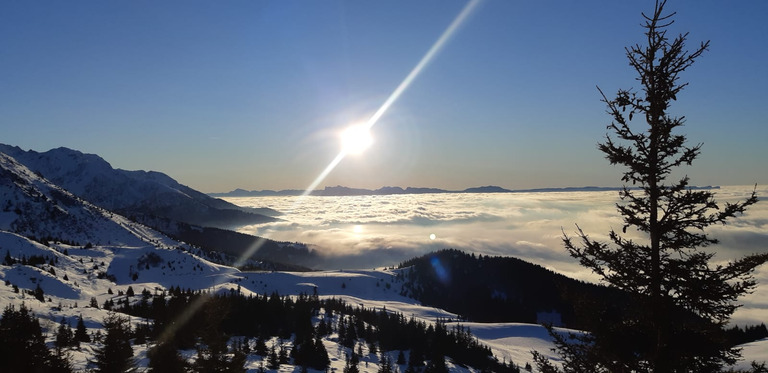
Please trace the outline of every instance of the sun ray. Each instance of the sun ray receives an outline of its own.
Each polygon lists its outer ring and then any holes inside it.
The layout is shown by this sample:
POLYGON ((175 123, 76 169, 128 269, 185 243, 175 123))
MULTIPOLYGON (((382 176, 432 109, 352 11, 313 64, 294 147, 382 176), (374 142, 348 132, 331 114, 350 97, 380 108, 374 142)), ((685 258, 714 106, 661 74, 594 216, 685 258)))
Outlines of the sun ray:
POLYGON ((432 59, 451 37, 459 27, 471 13, 474 8, 479 4, 480 0, 471 0, 462 10, 448 27, 401 83, 392 93, 377 111, 371 117, 366 124, 369 128, 374 126, 379 119, 410 85, 432 59))
MULTIPOLYGON (((481 0, 470 0, 449 26, 410 72, 375 113, 371 116, 365 124, 366 129, 373 127, 382 116, 409 86, 434 57, 450 38, 481 0)), ((306 189, 294 205, 298 205, 306 197, 322 182, 345 157, 350 149, 342 148, 340 152, 306 189)), ((161 339, 170 337, 175 333, 179 325, 188 322, 191 317, 205 302, 201 300, 191 306, 184 314, 177 316, 176 320, 177 326, 166 328, 161 335, 161 339)), ((234 267, 239 267, 246 263, 249 258, 256 253, 261 246, 266 242, 267 237, 261 237, 234 262, 234 267)))
MULTIPOLYGON (((477 6, 481 0, 470 0, 456 17, 410 72, 390 95, 384 103, 379 108, 368 120, 364 125, 369 129, 374 126, 383 115, 411 84, 422 71, 444 46, 451 37, 477 6)), ((317 186, 341 161, 347 154, 347 149, 342 149, 340 153, 335 158, 305 191, 302 197, 307 195, 313 191, 317 186)))
MULTIPOLYGON (((470 0, 456 17, 410 72, 390 95, 377 111, 372 115, 364 125, 368 129, 374 126, 383 115, 410 85, 421 72, 443 47, 460 26, 477 6, 481 0, 470 0)), ((346 156, 349 152, 349 148, 342 147, 342 149, 335 157, 304 191, 294 204, 294 208, 318 186, 335 168, 346 156)), ((265 238, 259 238, 236 262, 236 266, 244 264, 265 242, 265 238)))

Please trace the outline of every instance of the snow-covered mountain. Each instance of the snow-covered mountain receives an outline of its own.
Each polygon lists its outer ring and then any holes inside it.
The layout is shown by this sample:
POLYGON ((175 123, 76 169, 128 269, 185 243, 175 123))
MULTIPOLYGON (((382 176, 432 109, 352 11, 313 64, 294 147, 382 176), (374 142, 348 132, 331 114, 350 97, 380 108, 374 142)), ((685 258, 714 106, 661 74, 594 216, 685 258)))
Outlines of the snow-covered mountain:
MULTIPOLYGON (((187 289, 229 293, 236 291, 245 295, 277 292, 287 295, 314 292, 324 298, 336 298, 356 306, 400 312, 431 324, 438 318, 454 321, 458 316, 435 308, 419 306, 416 301, 403 295, 395 270, 337 271, 301 273, 277 272, 242 272, 234 268, 216 264, 194 254, 194 249, 182 243, 171 240, 160 233, 78 198, 0 152, 0 195, 3 205, 0 214, 0 253, 5 259, 0 267, 0 277, 7 286, 0 286, 0 307, 25 305, 39 318, 52 347, 58 323, 62 320, 72 325, 81 314, 90 333, 104 330, 103 323, 109 312, 100 306, 126 298, 127 287, 151 293, 164 292, 176 287, 187 289)), ((516 330, 515 324, 476 326, 485 332, 494 353, 506 361, 530 349, 529 343, 513 347, 519 350, 515 354, 498 342, 502 335, 492 330, 516 330)), ((92 360, 101 342, 91 342, 69 351, 75 370, 93 369, 92 360)), ((341 370, 351 349, 339 345, 339 336, 331 334, 324 339, 332 367, 341 370)), ((371 353, 362 358, 361 371, 376 371, 386 351, 377 354, 371 353)), ((147 344, 135 344, 133 348, 139 366, 147 366, 147 344)), ((264 356, 249 355, 245 367, 255 370, 263 365, 264 356)), ((449 363, 454 371, 474 371, 449 363)), ((528 336, 539 342, 543 335, 539 326, 537 336, 528 336)), ((137 318, 131 318, 135 327, 146 321, 137 318)), ((270 343, 279 343, 277 336, 270 343)))
POLYGON ((55 239, 81 245, 91 244, 106 245, 126 245, 141 246, 154 237, 145 236, 142 228, 124 218, 83 200, 36 174, 7 155, 0 153, 0 196, 2 203, 0 210, 0 230, 11 231, 25 236, 34 237, 41 241, 55 239))
MULTIPOLYGON (((0 255, 7 259, 0 266, 0 277, 7 286, 0 286, 0 307, 25 305, 41 320, 48 339, 49 347, 53 345, 57 324, 63 319, 72 326, 79 315, 83 317, 89 332, 104 331, 103 321, 110 312, 99 306, 124 299, 129 286, 138 292, 146 290, 151 293, 164 292, 176 287, 187 289, 230 293, 234 290, 246 295, 277 292, 286 295, 315 292, 321 297, 341 299, 351 305, 399 312, 427 323, 434 323, 436 319, 457 320, 456 314, 429 307, 422 307, 414 300, 405 296, 395 270, 333 271, 300 273, 280 272, 242 272, 237 269, 213 263, 194 254, 195 250, 160 233, 78 198, 4 154, 0 153, 0 195, 3 205, 0 211, 0 255)), ((511 324, 475 325, 486 337, 488 344, 499 360, 510 361, 511 357, 527 356, 531 346, 550 343, 540 327, 511 324), (504 347, 504 337, 499 331, 509 332, 515 330, 524 331, 518 338, 531 338, 531 342, 504 347), (537 330, 531 335, 530 328, 537 330)), ((92 361, 101 342, 91 342, 69 351, 75 370, 93 369, 92 361)), ((339 344, 339 335, 330 334, 323 340, 329 355, 331 368, 342 369, 351 350, 339 344)), ((376 371, 386 351, 361 357, 361 371, 376 371)), ((139 366, 147 366, 147 345, 135 344, 133 348, 139 366)), ((264 356, 250 355, 245 366, 254 371, 263 366, 264 356)), ((454 371, 474 371, 470 368, 453 365, 449 359, 448 364, 454 371)), ((132 317, 134 327, 146 321, 132 317)), ((391 360, 395 359, 397 353, 389 351, 391 360)), ((279 343, 276 336, 270 343, 279 343)), ((294 371, 289 365, 282 369, 294 371)))
POLYGON ((183 185, 163 173, 151 171, 127 171, 113 168, 109 163, 97 155, 84 153, 63 147, 40 153, 32 150, 25 151, 17 147, 0 144, 0 152, 7 154, 31 170, 76 195, 106 209, 128 215, 144 214, 163 217, 196 225, 229 228, 240 225, 272 221, 279 212, 269 209, 247 209, 210 196, 183 185))
MULTIPOLYGON (((478 342, 488 347, 499 361, 512 362, 521 367, 531 362, 531 349, 557 360, 551 351, 552 341, 542 326, 514 323, 462 323, 457 315, 434 307, 425 307, 406 295, 401 278, 408 270, 387 269, 302 272, 245 272, 206 260, 195 248, 173 240, 154 230, 77 197, 0 152, 0 257, 4 258, 0 266, 0 308, 25 306, 40 320, 48 348, 53 348, 58 326, 62 320, 72 327, 81 316, 90 335, 105 334, 104 324, 111 312, 103 306, 118 303, 140 305, 155 294, 169 293, 174 288, 208 291, 213 294, 242 294, 246 296, 273 293, 292 295, 315 293, 322 299, 339 299, 356 308, 382 310, 432 325, 440 318, 449 328, 459 325, 471 329, 478 342), (130 296, 132 290, 143 295, 130 296)), ((352 351, 362 352, 358 369, 363 372, 377 372, 385 360, 395 361, 399 351, 372 350, 361 338, 355 348, 345 347, 338 332, 332 332, 320 338, 329 357, 331 370, 342 371, 352 351)), ((75 371, 93 370, 95 355, 105 342, 103 338, 66 350, 75 371)), ((134 357, 141 371, 150 363, 146 352, 158 342, 142 343, 134 339, 132 346, 134 357)), ((764 359, 768 340, 746 345, 744 367, 752 359, 764 359)), ((244 365, 249 372, 259 371, 265 364, 266 356, 253 353, 247 355, 244 365)), ((446 366, 453 372, 475 372, 479 370, 447 359, 446 366)), ((266 342, 268 346, 295 347, 279 336, 271 336, 266 342)), ((131 316, 130 323, 135 330, 147 323, 147 318, 131 316)), ((280 364, 280 372, 294 372, 302 369, 290 363, 280 364)), ((184 350, 180 355, 189 361, 196 359, 194 350, 184 350)), ((325 318, 334 323, 340 322, 341 314, 326 314, 325 318)), ((230 343, 243 340, 234 335, 230 343)), ((400 364, 397 368, 403 372, 407 366, 400 364)))

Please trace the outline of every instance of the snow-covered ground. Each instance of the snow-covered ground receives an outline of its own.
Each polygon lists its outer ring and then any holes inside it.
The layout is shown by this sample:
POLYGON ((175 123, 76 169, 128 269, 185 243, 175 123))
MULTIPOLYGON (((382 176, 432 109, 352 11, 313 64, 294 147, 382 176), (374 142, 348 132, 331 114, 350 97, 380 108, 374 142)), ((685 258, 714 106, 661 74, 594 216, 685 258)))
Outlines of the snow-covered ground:
MULTIPOLYGON (((538 325, 511 323, 480 323, 458 322, 457 315, 435 308, 422 306, 412 299, 400 295, 400 283, 396 280, 397 270, 382 269, 374 270, 299 272, 241 272, 233 268, 215 264, 178 249, 164 249, 151 246, 139 247, 118 247, 100 246, 84 249, 61 244, 53 244, 47 247, 8 232, 0 232, 0 256, 8 252, 14 257, 41 255, 58 259, 53 275, 48 264, 33 267, 17 264, 10 266, 0 266, 0 278, 24 290, 33 290, 38 284, 43 289, 47 301, 43 304, 29 295, 14 292, 11 286, 0 286, 0 307, 23 303, 40 317, 50 343, 62 316, 74 327, 78 315, 82 315, 90 332, 101 329, 101 321, 109 314, 106 310, 88 307, 91 298, 95 298, 100 305, 131 285, 137 294, 146 289, 152 292, 177 286, 193 289, 237 289, 246 294, 250 292, 258 294, 277 292, 284 295, 316 292, 322 297, 334 297, 342 299, 351 305, 394 311, 427 322, 433 322, 438 318, 448 320, 448 327, 459 323, 470 329, 480 342, 490 347, 499 360, 516 363, 521 366, 531 362, 531 351, 535 350, 554 359, 551 339, 544 328, 538 325), (101 270, 116 277, 116 282, 96 277, 101 270), (147 263, 148 256, 154 258, 153 264, 138 268, 138 262, 147 263), (131 273, 138 273, 138 278, 133 282, 131 273)), ((747 367, 751 360, 768 360, 768 340, 744 345, 744 360, 739 367, 747 367)), ((344 366, 347 350, 336 343, 331 336, 324 341, 331 360, 331 368, 341 372, 344 366)), ((80 350, 72 350, 71 354, 76 368, 85 369, 97 346, 85 343, 80 350)), ((379 358, 372 355, 361 359, 361 371, 374 372, 378 370, 379 358)), ((146 366, 146 345, 135 346, 135 355, 140 365, 146 366)), ((255 371, 262 363, 260 357, 252 355, 247 366, 255 371)), ((297 367, 284 365, 280 371, 296 371, 297 367)), ((453 365, 452 371, 471 371, 453 365)), ((398 355, 395 350, 390 357, 394 361, 398 355)), ((186 351, 184 355, 193 356, 194 351, 186 351)), ((144 321, 132 319, 135 325, 144 321)))

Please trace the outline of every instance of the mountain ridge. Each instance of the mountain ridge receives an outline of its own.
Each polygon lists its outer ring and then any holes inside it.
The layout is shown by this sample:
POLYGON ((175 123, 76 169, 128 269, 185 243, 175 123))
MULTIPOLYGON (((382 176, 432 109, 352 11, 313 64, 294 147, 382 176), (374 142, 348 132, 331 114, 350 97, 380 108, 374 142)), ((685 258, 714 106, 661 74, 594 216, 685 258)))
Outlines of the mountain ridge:
POLYGON ((63 147, 52 149, 45 152, 25 151, 18 147, 0 144, 0 152, 5 153, 34 172, 75 195, 108 210, 126 215, 135 214, 145 214, 163 217, 191 224, 221 228, 230 228, 241 225, 276 221, 280 212, 270 209, 254 209, 240 207, 220 199, 212 197, 181 184, 166 174, 155 171, 130 171, 113 168, 107 161, 95 154, 89 154, 63 147))
MULTIPOLYGON (((312 190, 309 195, 315 196, 356 196, 379 195, 399 195, 416 194, 467 193, 534 193, 557 192, 585 192, 618 191, 624 187, 603 187, 595 186, 523 189, 509 189, 492 185, 468 188, 461 190, 451 190, 427 187, 412 187, 386 186, 376 189, 354 188, 339 185, 337 186, 327 186, 323 189, 312 190)), ((213 197, 254 197, 277 196, 302 196, 306 191, 297 189, 271 190, 247 190, 238 188, 229 192, 219 193, 207 193, 213 197)), ((719 186, 692 186, 691 189, 719 189, 719 186)))

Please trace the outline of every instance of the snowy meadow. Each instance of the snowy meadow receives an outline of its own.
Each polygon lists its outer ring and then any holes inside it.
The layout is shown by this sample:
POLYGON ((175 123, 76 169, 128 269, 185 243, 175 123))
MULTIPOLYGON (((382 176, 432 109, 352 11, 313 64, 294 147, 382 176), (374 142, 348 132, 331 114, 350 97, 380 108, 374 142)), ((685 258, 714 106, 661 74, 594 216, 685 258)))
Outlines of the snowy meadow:
MULTIPOLYGON (((610 228, 621 230, 622 222, 614 206, 619 200, 617 191, 561 192, 474 194, 428 194, 330 197, 326 196, 286 197, 233 197, 224 199, 237 205, 273 208, 283 213, 279 222, 241 227, 239 231, 282 241, 296 241, 306 243, 323 256, 322 269, 367 268, 395 265, 403 260, 435 250, 450 248, 486 255, 514 256, 579 279, 595 281, 596 277, 567 255, 561 243, 563 233, 572 234, 576 229, 576 224, 593 238, 606 239, 610 228)), ((757 186, 761 202, 751 207, 744 215, 724 226, 711 227, 709 233, 720 240, 720 244, 709 248, 717 253, 716 259, 725 261, 751 253, 765 251, 768 240, 768 187, 757 186)), ((768 319, 768 268, 763 267, 755 274, 761 284, 755 293, 743 299, 744 306, 735 313, 735 323, 760 323, 768 319)), ((733 202, 745 198, 754 186, 727 186, 715 190, 718 203, 733 202)))

